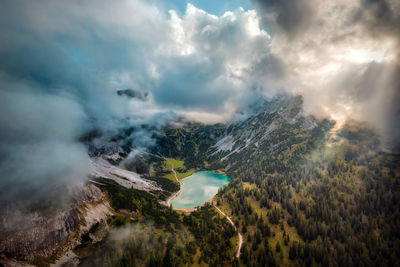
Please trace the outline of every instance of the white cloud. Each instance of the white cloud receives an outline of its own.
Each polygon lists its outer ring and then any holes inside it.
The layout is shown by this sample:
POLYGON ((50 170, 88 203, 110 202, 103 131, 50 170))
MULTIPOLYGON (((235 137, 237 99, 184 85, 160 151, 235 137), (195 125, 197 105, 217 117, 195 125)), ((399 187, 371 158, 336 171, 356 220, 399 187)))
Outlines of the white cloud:
MULTIPOLYGON (((214 16, 189 4, 185 13, 181 17, 174 11, 166 12, 141 0, 109 1, 44 1, 5 0, 0 11, 0 92, 10 100, 2 98, 0 107, 4 114, 1 132, 16 144, 24 140, 36 140, 45 146, 59 142, 58 151, 71 147, 67 154, 78 159, 86 159, 85 152, 77 140, 80 130, 95 127, 112 132, 122 127, 149 123, 156 127, 178 114, 197 121, 214 122, 228 119, 239 108, 256 98, 259 93, 269 95, 282 91, 298 92, 304 95, 307 111, 319 114, 326 114, 338 119, 349 116, 370 121, 394 140, 399 140, 398 110, 400 77, 398 24, 400 16, 395 1, 362 2, 355 0, 326 1, 308 0, 254 1, 258 11, 239 9, 227 12, 221 16, 214 16), (118 97, 115 90, 129 88, 149 94, 148 101, 118 97), (32 118, 28 121, 21 118, 26 112, 32 118), (41 97, 48 107, 40 106, 41 97), (21 102, 27 98, 29 108, 21 102), (14 118, 15 123, 6 119, 14 118)), ((45 152, 30 144, 26 146, 45 160, 45 152)), ((7 155, 14 148, 6 147, 2 138, 0 156, 7 155)), ((27 166, 34 166, 35 161, 25 157, 27 166)), ((71 176, 84 176, 86 172, 80 171, 71 176)), ((82 160, 76 164, 77 170, 82 170, 82 160)), ((65 166, 60 162, 54 162, 62 170, 65 166)), ((14 172, 10 177, 23 176, 14 172)), ((48 168, 42 172, 48 176, 48 168)))

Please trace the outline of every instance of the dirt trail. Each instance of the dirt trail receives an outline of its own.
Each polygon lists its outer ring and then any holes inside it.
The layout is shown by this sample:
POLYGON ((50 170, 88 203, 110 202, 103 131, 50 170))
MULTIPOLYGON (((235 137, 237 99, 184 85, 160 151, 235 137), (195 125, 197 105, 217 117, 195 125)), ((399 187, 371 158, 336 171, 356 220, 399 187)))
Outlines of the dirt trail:
MULTIPOLYGON (((239 240, 238 247, 236 255, 237 258, 241 257, 240 256, 240 252, 243 241, 243 239, 241 233, 238 231, 238 236, 239 240)), ((239 230, 237 228, 231 218, 228 216, 221 210, 215 205, 213 206, 225 217, 226 217, 229 222, 234 228, 235 230, 239 230)))
POLYGON ((173 167, 172 169, 171 167, 172 172, 173 172, 176 179, 180 186, 180 188, 178 192, 177 192, 169 198, 168 199, 166 202, 166 205, 168 206, 172 205, 170 203, 173 199, 177 197, 181 194, 182 188, 183 183, 178 179, 176 172, 173 167))
MULTIPOLYGON (((171 168, 172 172, 173 172, 176 179, 180 185, 180 188, 178 192, 177 192, 173 195, 166 201, 166 205, 168 206, 172 205, 169 203, 175 198, 179 196, 182 190, 182 184, 183 184, 178 178, 175 170, 173 169, 175 168, 171 168)), ((243 239, 241 233, 238 231, 238 247, 237 251, 236 256, 238 259, 240 256, 240 252, 243 241, 243 239)), ((221 210, 215 205, 213 206, 225 217, 226 217, 229 222, 234 228, 235 230, 239 230, 237 228, 232 219, 228 216, 221 210)))

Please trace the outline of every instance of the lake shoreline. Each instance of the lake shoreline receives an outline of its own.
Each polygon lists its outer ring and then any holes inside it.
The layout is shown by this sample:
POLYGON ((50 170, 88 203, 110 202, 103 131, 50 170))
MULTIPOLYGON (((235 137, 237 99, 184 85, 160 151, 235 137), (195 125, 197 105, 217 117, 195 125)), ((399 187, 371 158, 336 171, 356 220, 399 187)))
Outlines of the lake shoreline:
POLYGON ((190 208, 172 208, 177 211, 182 211, 186 213, 190 213, 197 210, 197 209, 202 207, 208 203, 209 203, 213 204, 214 200, 215 197, 217 193, 213 195, 212 198, 206 201, 200 205, 190 208))
POLYGON ((166 202, 168 206, 172 205, 174 210, 186 212, 192 212, 199 207, 203 206, 207 203, 212 202, 219 189, 227 184, 232 180, 227 176, 222 173, 204 169, 200 169, 195 171, 192 175, 181 179, 181 180, 189 178, 188 184, 181 182, 177 177, 176 172, 174 172, 174 176, 180 184, 180 190, 169 198, 166 202), (176 200, 177 197, 182 197, 178 201, 177 207, 175 207, 171 200, 176 200), (185 187, 186 191, 182 188, 184 183, 187 187, 185 187))
MULTIPOLYGON (((166 204, 167 206, 171 206, 171 203, 170 202, 181 194, 183 186, 183 182, 180 181, 180 179, 178 179, 176 172, 173 167, 171 170, 173 172, 176 179, 179 184, 179 190, 167 199, 166 204)), ((184 179, 183 177, 182 179, 184 179)))

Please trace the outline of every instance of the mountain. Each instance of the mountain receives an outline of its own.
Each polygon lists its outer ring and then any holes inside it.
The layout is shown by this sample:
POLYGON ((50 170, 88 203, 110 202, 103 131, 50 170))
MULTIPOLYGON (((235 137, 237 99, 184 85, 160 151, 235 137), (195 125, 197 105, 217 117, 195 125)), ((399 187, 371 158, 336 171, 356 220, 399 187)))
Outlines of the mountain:
POLYGON ((100 139, 101 133, 91 132, 82 138, 91 156, 91 172, 88 183, 77 191, 73 204, 51 214, 38 208, 33 212, 38 220, 16 231, 7 230, 3 219, 0 252, 3 264, 11 264, 16 260, 41 265, 52 263, 73 263, 85 266, 175 266, 199 264, 231 266, 285 266, 289 265, 312 266, 394 266, 400 260, 400 208, 400 169, 398 156, 385 153, 380 150, 379 136, 364 123, 349 121, 340 128, 335 127, 335 122, 304 114, 302 96, 281 95, 271 99, 261 99, 225 124, 207 125, 192 123, 165 126, 160 134, 155 136, 155 145, 147 150, 135 149, 128 137, 136 128, 125 129, 110 140, 100 139), (165 205, 167 198, 180 189, 172 171, 172 167, 181 178, 200 168, 225 172, 233 180, 216 195, 215 204, 232 218, 236 229, 208 203, 188 215, 165 205), (237 246, 237 231, 244 237, 239 260, 235 257, 237 246), (46 228, 40 227, 46 221, 46 228))
POLYGON ((166 155, 173 155, 184 159, 187 165, 201 168, 222 169, 235 180, 219 193, 219 201, 241 228, 246 240, 240 262, 246 265, 287 265, 291 264, 310 265, 338 265, 342 266, 363 265, 391 265, 399 261, 400 229, 398 225, 400 188, 399 189, 400 168, 398 156, 382 152, 378 135, 365 123, 349 121, 339 129, 333 128, 335 122, 302 115, 302 97, 281 96, 257 106, 251 115, 223 126, 189 126, 183 129, 166 129, 158 145, 167 144, 167 150, 159 150, 166 155), (210 133, 204 138, 204 132, 210 133))
POLYGON ((169 157, 178 157, 185 160, 186 165, 198 167, 204 167, 204 161, 213 167, 222 168, 231 172, 245 162, 256 161, 261 157, 284 151, 289 147, 304 142, 304 147, 295 147, 305 153, 312 148, 316 140, 321 138, 335 124, 326 120, 319 121, 312 116, 306 116, 302 114, 302 96, 291 97, 283 94, 271 100, 261 100, 251 109, 251 114, 232 121, 224 125, 220 124, 208 126, 194 124, 181 128, 168 128, 164 130, 164 134, 159 140, 153 152, 169 157))

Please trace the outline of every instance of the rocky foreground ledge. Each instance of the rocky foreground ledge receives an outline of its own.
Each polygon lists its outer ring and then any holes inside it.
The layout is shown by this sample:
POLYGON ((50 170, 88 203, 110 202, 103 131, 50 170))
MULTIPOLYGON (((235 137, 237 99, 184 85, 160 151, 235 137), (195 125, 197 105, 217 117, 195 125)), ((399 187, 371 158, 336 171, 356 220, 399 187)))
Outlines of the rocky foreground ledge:
POLYGON ((42 259, 53 258, 55 262, 74 247, 79 244, 81 234, 88 232, 91 227, 98 222, 106 220, 107 216, 112 213, 111 208, 102 191, 92 184, 80 186, 74 190, 74 203, 69 206, 50 212, 44 212, 36 211, 26 214, 18 213, 12 210, 2 210, 0 234, 0 263, 6 266, 24 266, 26 262, 37 263, 42 259))

